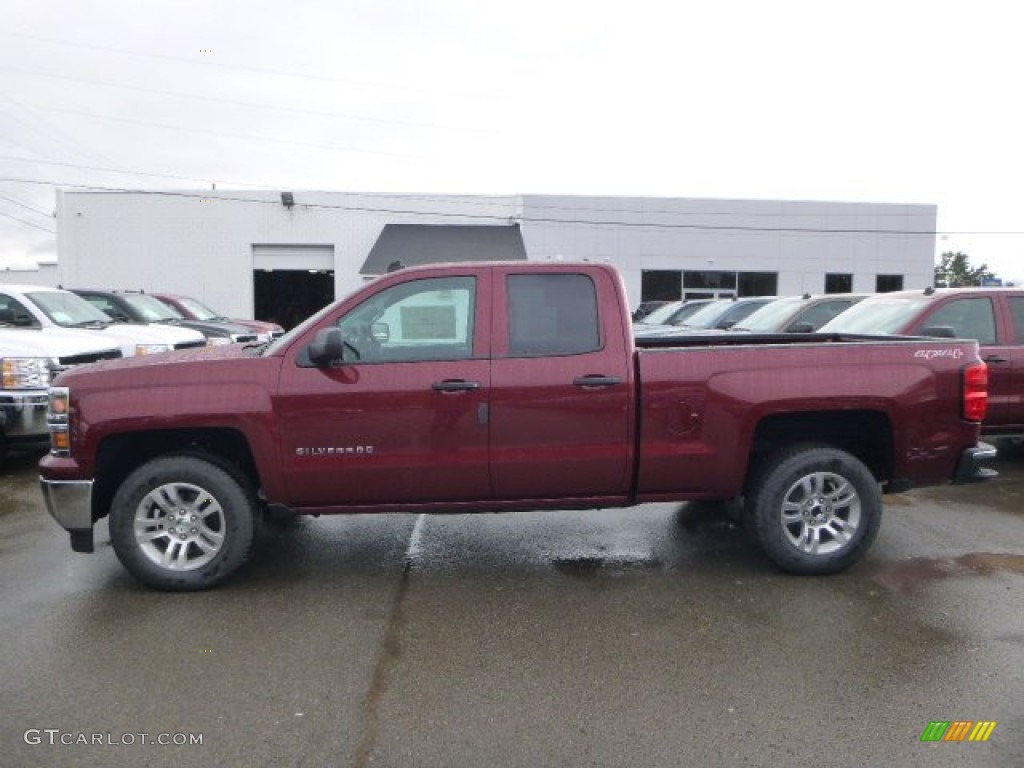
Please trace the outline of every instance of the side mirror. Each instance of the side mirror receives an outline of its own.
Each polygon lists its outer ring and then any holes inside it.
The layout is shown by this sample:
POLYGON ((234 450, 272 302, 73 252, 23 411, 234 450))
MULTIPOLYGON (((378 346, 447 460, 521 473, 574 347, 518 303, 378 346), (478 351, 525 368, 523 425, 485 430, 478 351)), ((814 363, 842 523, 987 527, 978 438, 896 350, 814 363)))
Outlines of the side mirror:
POLYGON ((318 331, 308 348, 308 354, 311 362, 320 367, 325 367, 343 358, 344 352, 344 338, 340 329, 336 327, 329 327, 318 331))
POLYGON ((795 323, 787 329, 786 333, 812 333, 815 329, 813 324, 806 321, 795 323))
POLYGON ((17 327, 28 327, 33 325, 33 318, 28 314, 24 312, 15 312, 12 319, 13 321, 13 325, 17 327))
POLYGON ((370 325, 370 334, 375 341, 379 343, 387 343, 390 339, 390 328, 388 324, 384 322, 375 322, 370 325))
POLYGON ((923 336, 943 338, 957 338, 957 336, 954 328, 950 326, 928 326, 920 329, 917 335, 923 336))

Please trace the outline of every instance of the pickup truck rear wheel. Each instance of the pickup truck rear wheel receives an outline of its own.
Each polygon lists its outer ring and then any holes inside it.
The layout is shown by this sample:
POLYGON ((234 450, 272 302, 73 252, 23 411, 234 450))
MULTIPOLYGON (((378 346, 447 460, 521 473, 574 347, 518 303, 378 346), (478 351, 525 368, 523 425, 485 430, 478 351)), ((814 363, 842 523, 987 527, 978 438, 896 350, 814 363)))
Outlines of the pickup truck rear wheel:
POLYGON ((746 523, 755 541, 778 567, 792 573, 811 575, 834 573, 849 567, 867 551, 879 531, 882 514, 882 499, 880 486, 868 468, 850 453, 825 446, 808 444, 791 448, 771 458, 765 468, 752 484, 745 508, 746 523))
POLYGON ((109 514, 109 527, 112 545, 118 558, 127 570, 146 585, 169 591, 190 591, 208 588, 220 583, 248 559, 255 539, 254 511, 256 507, 253 491, 243 480, 208 460, 192 455, 176 455, 153 459, 132 472, 116 492, 109 514))

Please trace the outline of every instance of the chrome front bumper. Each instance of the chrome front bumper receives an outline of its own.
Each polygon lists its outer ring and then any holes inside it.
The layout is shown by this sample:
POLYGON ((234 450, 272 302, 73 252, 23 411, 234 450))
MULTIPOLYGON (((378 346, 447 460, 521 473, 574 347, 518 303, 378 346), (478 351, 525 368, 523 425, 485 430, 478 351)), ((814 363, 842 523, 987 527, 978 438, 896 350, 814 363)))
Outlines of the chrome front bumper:
POLYGON ((77 481, 59 481, 40 478, 40 487, 49 513, 70 535, 72 549, 77 552, 93 552, 93 525, 91 497, 93 484, 93 480, 77 481))
POLYGON ((46 391, 17 392, 10 390, 0 391, 0 434, 12 441, 48 440, 48 432, 46 418, 48 396, 46 391))

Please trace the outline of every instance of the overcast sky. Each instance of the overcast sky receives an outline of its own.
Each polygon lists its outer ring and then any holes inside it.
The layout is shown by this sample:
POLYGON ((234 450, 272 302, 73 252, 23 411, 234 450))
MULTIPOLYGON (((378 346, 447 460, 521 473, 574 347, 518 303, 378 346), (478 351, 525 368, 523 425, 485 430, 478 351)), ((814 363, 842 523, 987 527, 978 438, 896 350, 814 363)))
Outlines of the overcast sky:
POLYGON ((385 0, 349 1, 107 0, 6 0, 0 30, 0 268, 55 254, 55 187, 80 185, 123 189, 219 188, 494 194, 516 193, 925 203, 939 206, 937 251, 961 250, 1006 278, 1024 278, 1024 122, 1021 82, 1024 60, 1015 3, 785 0, 632 0, 628 2, 537 0, 385 0))

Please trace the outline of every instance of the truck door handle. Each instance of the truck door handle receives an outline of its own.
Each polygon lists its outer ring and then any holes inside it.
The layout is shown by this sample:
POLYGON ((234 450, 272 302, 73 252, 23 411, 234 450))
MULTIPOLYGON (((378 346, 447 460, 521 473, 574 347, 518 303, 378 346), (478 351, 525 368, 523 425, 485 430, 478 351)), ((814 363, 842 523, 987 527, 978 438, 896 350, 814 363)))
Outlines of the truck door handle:
POLYGON ((983 359, 987 363, 1007 363, 1008 359, 1002 356, 998 355, 991 355, 983 359))
POLYGON ((620 377, 593 374, 575 378, 573 385, 585 388, 596 387, 608 387, 617 385, 621 383, 620 377))
POLYGON ((474 390, 479 389, 481 385, 479 382, 454 379, 447 379, 439 382, 435 382, 432 386, 433 390, 441 392, 456 392, 474 390))

